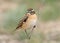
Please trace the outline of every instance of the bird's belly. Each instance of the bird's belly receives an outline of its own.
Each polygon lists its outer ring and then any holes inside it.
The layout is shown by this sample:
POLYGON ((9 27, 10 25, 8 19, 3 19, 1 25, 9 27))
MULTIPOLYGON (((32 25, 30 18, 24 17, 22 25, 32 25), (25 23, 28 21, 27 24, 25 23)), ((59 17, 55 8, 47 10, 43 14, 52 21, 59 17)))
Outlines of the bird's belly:
POLYGON ((34 26, 36 24, 36 20, 31 20, 29 24, 30 26, 34 26))
POLYGON ((36 25, 36 21, 38 20, 28 20, 27 22, 23 24, 22 28, 24 29, 33 28, 34 25, 36 25))
POLYGON ((34 25, 36 25, 36 20, 31 20, 27 23, 30 23, 26 25, 28 25, 28 28, 33 28, 34 25))

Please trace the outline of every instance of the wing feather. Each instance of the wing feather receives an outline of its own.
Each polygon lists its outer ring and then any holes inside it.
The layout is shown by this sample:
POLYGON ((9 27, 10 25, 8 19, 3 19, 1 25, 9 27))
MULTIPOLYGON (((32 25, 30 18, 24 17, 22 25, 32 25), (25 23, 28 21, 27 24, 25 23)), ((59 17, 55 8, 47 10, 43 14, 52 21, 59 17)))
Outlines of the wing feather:
POLYGON ((28 16, 24 16, 23 19, 21 19, 17 27, 15 28, 17 29, 21 27, 23 25, 24 21, 25 23, 28 18, 28 16))

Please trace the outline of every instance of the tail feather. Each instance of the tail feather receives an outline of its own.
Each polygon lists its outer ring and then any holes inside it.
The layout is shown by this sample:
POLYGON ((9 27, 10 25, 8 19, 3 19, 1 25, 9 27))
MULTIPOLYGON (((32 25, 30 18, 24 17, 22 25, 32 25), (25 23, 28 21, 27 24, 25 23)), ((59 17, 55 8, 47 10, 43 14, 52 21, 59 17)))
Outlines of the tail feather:
POLYGON ((13 34, 19 29, 20 29, 20 26, 18 26, 10 33, 13 34))
POLYGON ((16 27, 17 30, 20 26, 17 26, 19 27, 16 27))
POLYGON ((19 29, 19 26, 15 28, 17 29, 13 30, 15 31, 19 29))

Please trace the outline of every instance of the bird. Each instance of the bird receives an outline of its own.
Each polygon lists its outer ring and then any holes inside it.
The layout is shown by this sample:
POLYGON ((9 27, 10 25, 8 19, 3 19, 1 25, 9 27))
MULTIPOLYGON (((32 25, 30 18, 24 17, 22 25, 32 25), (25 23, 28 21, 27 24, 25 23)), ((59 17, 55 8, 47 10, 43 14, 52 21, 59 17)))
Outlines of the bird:
MULTIPOLYGON (((37 16, 35 11, 33 10, 35 9, 30 8, 28 10, 27 8, 26 14, 25 14, 23 18, 22 16, 22 18, 19 22, 18 26, 16 27, 15 31, 21 29, 23 29, 25 32, 28 37, 27 32, 26 30, 30 28, 31 28, 31 32, 30 32, 31 34, 36 26, 37 20, 37 16)), ((29 39, 31 37, 30 35, 29 39)))

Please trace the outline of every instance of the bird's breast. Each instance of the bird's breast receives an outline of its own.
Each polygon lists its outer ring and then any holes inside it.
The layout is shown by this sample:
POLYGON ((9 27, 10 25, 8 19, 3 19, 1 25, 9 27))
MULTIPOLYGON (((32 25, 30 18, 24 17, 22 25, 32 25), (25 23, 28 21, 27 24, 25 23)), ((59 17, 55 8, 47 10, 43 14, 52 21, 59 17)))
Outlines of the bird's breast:
POLYGON ((34 26, 35 24, 36 26, 37 16, 35 15, 30 15, 25 23, 24 23, 22 27, 24 27, 26 29, 34 26))
POLYGON ((36 14, 29 16, 28 21, 27 19, 27 23, 30 23, 27 25, 34 26, 36 24, 37 18, 36 14))

